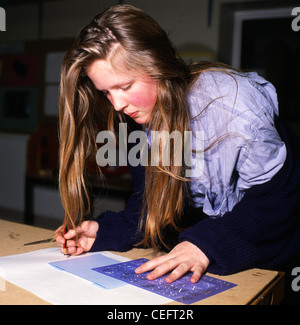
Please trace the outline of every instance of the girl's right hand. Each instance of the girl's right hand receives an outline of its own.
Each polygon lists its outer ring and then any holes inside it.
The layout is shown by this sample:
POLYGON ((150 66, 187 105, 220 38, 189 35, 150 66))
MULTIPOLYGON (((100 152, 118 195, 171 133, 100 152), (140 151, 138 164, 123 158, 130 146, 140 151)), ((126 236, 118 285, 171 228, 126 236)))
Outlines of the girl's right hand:
POLYGON ((55 232, 55 236, 57 244, 61 247, 60 249, 63 254, 70 255, 79 255, 83 253, 88 252, 91 248, 96 238, 96 236, 99 226, 96 221, 84 221, 75 229, 71 229, 66 233, 64 235, 64 226, 59 227, 55 232), (67 239, 67 244, 65 249, 63 247, 67 239))

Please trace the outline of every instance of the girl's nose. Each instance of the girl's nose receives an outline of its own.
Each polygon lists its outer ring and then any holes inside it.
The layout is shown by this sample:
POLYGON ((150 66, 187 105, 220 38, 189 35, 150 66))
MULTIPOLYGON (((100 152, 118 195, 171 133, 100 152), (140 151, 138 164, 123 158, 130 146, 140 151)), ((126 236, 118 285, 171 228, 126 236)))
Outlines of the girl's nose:
POLYGON ((117 111, 121 111, 128 106, 127 102, 124 97, 117 94, 114 94, 116 95, 111 94, 111 102, 114 107, 115 110, 117 111))

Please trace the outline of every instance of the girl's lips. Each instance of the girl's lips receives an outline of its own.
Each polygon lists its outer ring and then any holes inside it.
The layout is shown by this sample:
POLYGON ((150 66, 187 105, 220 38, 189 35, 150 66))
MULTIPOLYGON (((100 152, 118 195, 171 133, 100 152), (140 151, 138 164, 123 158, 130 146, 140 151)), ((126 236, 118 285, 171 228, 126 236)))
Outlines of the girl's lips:
POLYGON ((133 118, 136 117, 137 113, 138 115, 138 111, 131 113, 126 113, 129 117, 133 118))

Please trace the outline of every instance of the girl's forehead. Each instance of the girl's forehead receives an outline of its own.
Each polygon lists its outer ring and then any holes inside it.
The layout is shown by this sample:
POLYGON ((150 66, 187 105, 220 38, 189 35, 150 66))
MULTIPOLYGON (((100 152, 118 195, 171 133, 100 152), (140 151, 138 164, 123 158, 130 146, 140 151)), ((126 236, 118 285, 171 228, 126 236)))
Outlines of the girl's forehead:
POLYGON ((101 90, 105 90, 115 88, 119 88, 125 84, 132 81, 135 77, 134 74, 131 74, 130 71, 123 71, 123 69, 116 69, 111 65, 109 61, 105 60, 95 60, 90 66, 87 71, 89 77, 95 85, 97 89, 101 90))
MULTIPOLYGON (((148 82, 153 81, 145 72, 138 69, 134 70, 127 67, 121 64, 118 66, 111 64, 110 60, 104 59, 100 59, 95 61, 88 67, 87 72, 88 75, 95 85, 99 85, 100 84, 106 86, 112 86, 112 88, 124 85, 126 83, 131 82, 135 80, 139 80, 144 82, 148 82)), ((106 88, 100 87, 104 89, 106 88)))
POLYGON ((130 69, 126 68, 125 64, 121 64, 117 66, 113 64, 113 66, 110 61, 106 59, 98 59, 100 60, 93 61, 90 65, 87 70, 88 75, 93 74, 104 74, 108 75, 121 77, 132 76, 137 76, 140 74, 130 69))

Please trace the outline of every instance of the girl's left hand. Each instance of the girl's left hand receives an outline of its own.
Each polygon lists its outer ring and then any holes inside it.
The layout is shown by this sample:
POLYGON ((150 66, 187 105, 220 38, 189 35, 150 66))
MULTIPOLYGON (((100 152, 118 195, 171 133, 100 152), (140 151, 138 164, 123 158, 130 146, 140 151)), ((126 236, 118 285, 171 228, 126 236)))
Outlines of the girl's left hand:
POLYGON ((184 241, 175 246, 174 249, 167 254, 153 259, 149 261, 138 267, 135 271, 137 273, 143 273, 152 270, 154 270, 146 276, 148 280, 153 280, 165 274, 170 271, 173 271, 165 279, 166 283, 170 283, 178 279, 182 276, 189 271, 194 272, 190 280, 192 283, 196 283, 198 281, 209 265, 209 261, 205 254, 196 246, 188 241, 184 241))

